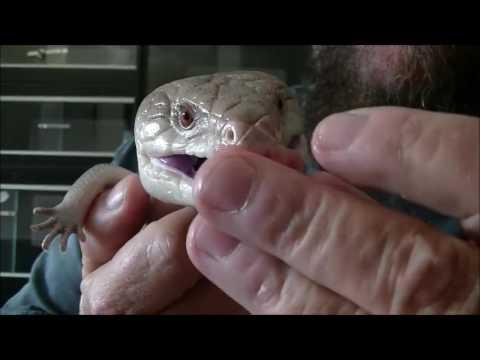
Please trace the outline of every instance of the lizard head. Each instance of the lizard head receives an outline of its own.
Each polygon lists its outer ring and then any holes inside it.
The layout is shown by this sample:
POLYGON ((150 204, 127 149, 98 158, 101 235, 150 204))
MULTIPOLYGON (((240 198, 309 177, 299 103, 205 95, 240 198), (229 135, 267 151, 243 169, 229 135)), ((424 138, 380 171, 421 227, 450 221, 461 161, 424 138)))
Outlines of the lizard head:
MULTIPOLYGON (((192 205, 192 183, 196 172, 204 161, 217 151, 228 146, 240 146, 255 152, 275 158, 275 153, 290 148, 300 157, 304 157, 305 143, 303 136, 303 117, 295 98, 289 95, 286 84, 271 75, 262 72, 242 71, 192 77, 176 81, 160 86, 144 99, 138 110, 135 122, 135 138, 140 179, 147 192, 163 201, 183 205, 192 205)), ((276 158, 287 159, 284 155, 276 158)))

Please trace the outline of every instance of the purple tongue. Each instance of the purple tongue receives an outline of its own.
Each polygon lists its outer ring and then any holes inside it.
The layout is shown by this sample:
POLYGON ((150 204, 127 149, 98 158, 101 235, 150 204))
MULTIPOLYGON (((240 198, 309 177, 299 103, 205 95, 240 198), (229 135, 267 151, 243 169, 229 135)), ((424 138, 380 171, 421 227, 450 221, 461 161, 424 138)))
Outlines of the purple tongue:
POLYGON ((186 175, 193 178, 195 173, 194 166, 196 162, 197 158, 189 155, 170 155, 172 156, 167 156, 159 158, 159 160, 168 166, 176 169, 182 172, 186 175))

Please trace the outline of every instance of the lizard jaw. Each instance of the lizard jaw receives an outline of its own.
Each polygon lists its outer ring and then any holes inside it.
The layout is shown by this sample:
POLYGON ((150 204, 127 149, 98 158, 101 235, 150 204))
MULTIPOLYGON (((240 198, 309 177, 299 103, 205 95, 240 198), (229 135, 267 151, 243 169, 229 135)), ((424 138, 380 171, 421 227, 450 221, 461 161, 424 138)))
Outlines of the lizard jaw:
MULTIPOLYGON (((206 159, 192 155, 182 154, 171 154, 167 155, 145 149, 141 149, 141 146, 137 146, 138 151, 139 169, 139 173, 142 184, 146 191, 154 197, 165 202, 181 205, 193 206, 193 178, 200 167, 206 159)), ((246 150, 267 158, 285 166, 300 171, 304 171, 304 161, 298 149, 290 149, 279 145, 281 144, 260 144, 262 145, 239 146, 246 150)), ((223 146, 215 151, 221 150, 223 146)))
POLYGON ((151 157, 150 161, 153 166, 157 168, 168 168, 170 171, 179 172, 191 178, 193 178, 200 167, 207 158, 202 158, 192 155, 176 154, 178 155, 174 155, 159 157, 151 157))
POLYGON ((155 198, 168 203, 174 203, 180 205, 193 206, 193 177, 201 165, 207 159, 183 154, 172 154, 164 156, 160 156, 156 154, 151 155, 139 150, 138 155, 139 176, 145 190, 155 198))

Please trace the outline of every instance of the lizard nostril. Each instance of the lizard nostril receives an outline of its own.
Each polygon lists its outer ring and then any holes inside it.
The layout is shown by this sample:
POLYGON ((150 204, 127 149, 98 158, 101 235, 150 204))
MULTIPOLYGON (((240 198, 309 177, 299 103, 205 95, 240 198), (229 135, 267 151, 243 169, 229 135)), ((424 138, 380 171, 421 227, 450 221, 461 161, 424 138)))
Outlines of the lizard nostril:
POLYGON ((227 125, 226 125, 222 131, 222 139, 225 144, 234 144, 237 139, 237 133, 233 125, 229 124, 227 125))
POLYGON ((235 134, 233 130, 231 129, 227 129, 226 134, 226 140, 229 142, 233 142, 235 139, 235 134))

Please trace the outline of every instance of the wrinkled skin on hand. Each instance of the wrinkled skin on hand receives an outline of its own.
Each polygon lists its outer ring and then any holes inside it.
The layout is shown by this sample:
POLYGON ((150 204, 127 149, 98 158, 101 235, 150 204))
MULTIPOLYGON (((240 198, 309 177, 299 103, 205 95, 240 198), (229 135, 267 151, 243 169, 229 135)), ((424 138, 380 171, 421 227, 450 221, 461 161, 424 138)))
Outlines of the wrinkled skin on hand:
POLYGON ((479 147, 480 118, 391 107, 361 109, 329 116, 318 125, 312 139, 313 155, 326 171, 309 177, 250 153, 234 150, 218 154, 203 165, 194 181, 194 197, 199 212, 189 229, 187 244, 189 257, 200 272, 251 313, 260 314, 480 314, 479 147), (353 185, 401 194, 405 198, 461 220, 469 241, 449 236, 418 220, 385 208, 354 189, 353 185))
POLYGON ((269 160, 244 151, 225 151, 207 161, 199 172, 194 185, 198 214, 187 209, 170 208, 162 204, 151 205, 136 176, 129 177, 119 206, 108 208, 103 194, 89 218, 89 235, 94 239, 81 244, 84 257, 81 313, 191 313, 326 314, 479 313, 479 267, 478 140, 479 122, 477 118, 396 108, 378 108, 333 115, 319 125, 311 143, 316 160, 329 171, 306 176, 269 160), (351 183, 403 194, 407 198, 462 220, 470 241, 464 241, 441 233, 420 221, 384 208, 356 188, 351 183), (144 221, 152 218, 161 218, 139 233, 144 221), (187 233, 187 255, 183 250, 187 233), (151 296, 155 301, 145 301, 145 296, 151 296), (150 246, 150 253, 157 256, 145 256, 150 246))
MULTIPOLYGON (((227 149, 212 156, 200 169, 193 182, 193 198, 198 212, 171 207, 141 199, 145 193, 132 202, 127 190, 120 206, 113 209, 100 205, 89 215, 89 240, 82 245, 84 260, 81 313, 206 313, 301 314, 328 314, 479 313, 480 309, 478 152, 479 119, 468 116, 428 112, 401 108, 376 108, 356 110, 328 117, 318 125, 311 141, 314 157, 326 171, 308 176, 278 163, 240 149, 227 149), (410 200, 461 220, 470 241, 466 242, 441 233, 420 221, 381 207, 356 187, 368 187, 399 194, 410 200), (151 220, 150 224, 140 232, 144 222, 151 220), (183 247, 187 235, 187 250, 183 247)), ((128 188, 139 195, 140 185, 136 177, 128 188)))
POLYGON ((193 209, 164 204, 150 198, 141 185, 137 175, 132 174, 124 179, 112 189, 105 192, 97 199, 88 217, 85 228, 87 241, 81 243, 83 265, 81 291, 80 314, 190 314, 223 313, 229 314, 244 313, 245 310, 202 276, 193 266, 186 253, 185 240, 188 227, 195 214, 193 209), (150 223, 144 227, 145 222, 150 223))

